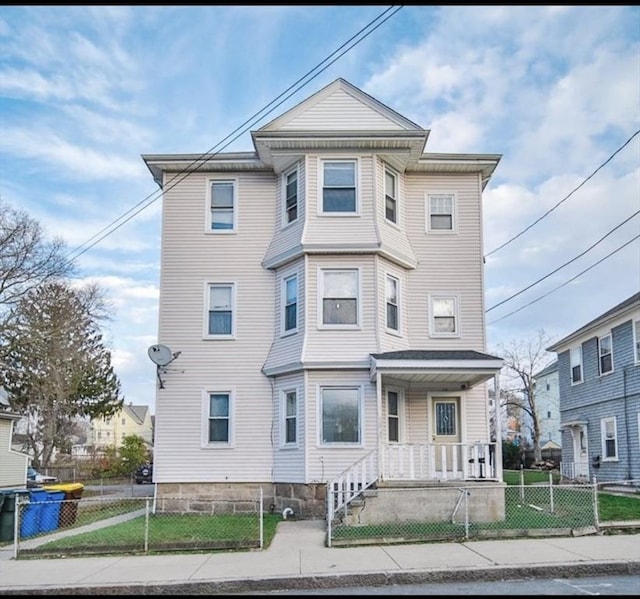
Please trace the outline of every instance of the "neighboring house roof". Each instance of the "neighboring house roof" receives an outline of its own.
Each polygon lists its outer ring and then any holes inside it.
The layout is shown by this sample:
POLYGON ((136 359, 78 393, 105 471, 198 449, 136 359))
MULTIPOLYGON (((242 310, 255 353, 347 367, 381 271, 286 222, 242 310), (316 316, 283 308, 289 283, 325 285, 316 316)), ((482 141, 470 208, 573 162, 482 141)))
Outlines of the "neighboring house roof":
POLYGON ((541 448, 541 450, 557 449, 561 449, 561 446, 551 440, 548 440, 541 448))
POLYGON ((123 410, 138 424, 143 424, 148 410, 148 406, 140 405, 125 405, 123 406, 123 410))
POLYGON ((375 359, 396 360, 502 360, 501 358, 472 350, 398 350, 383 353, 371 354, 375 359))
POLYGON ((547 351, 556 352, 563 346, 578 337, 582 336, 601 325, 608 320, 612 320, 633 308, 640 305, 640 292, 631 296, 605 312, 588 323, 557 342, 547 348, 547 351))
POLYGON ((543 377, 558 371, 558 362, 559 361, 555 360, 549 364, 540 371, 532 376, 535 379, 543 377))

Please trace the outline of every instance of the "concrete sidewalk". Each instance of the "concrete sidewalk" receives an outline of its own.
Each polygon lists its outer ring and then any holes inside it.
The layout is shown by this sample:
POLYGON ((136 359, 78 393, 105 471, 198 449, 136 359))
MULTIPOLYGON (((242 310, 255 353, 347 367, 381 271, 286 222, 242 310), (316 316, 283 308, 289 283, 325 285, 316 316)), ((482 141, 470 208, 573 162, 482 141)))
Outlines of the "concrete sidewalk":
POLYGON ((224 594, 289 589, 328 589, 349 586, 398 584, 526 578, 573 577, 618 574, 640 574, 640 534, 623 534, 418 544, 375 546, 351 548, 329 548, 325 546, 325 522, 320 520, 303 521, 287 520, 279 523, 274 540, 267 550, 222 553, 25 560, 0 560, 0 594, 224 594))

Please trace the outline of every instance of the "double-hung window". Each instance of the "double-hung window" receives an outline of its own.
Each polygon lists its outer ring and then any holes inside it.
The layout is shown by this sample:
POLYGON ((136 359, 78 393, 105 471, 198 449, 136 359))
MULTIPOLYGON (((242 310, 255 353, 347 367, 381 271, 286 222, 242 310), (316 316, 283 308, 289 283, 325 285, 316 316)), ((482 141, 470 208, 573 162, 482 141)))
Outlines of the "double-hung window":
POLYGON ((298 216, 298 198, 299 194, 298 189, 298 170, 297 167, 285 174, 284 178, 285 200, 284 223, 285 226, 297 220, 298 216))
POLYGON ((459 334, 457 298, 454 296, 431 296, 431 336, 455 336, 459 334))
POLYGON ((636 363, 640 363, 640 320, 638 320, 633 322, 634 344, 634 354, 636 363))
POLYGON ((210 206, 211 216, 210 227, 213 232, 234 232, 236 227, 236 184, 234 180, 212 180, 210 183, 210 206))
POLYGON ((570 349, 570 358, 571 376, 571 380, 572 384, 582 383, 582 350, 581 345, 570 349))
POLYGON ((234 320, 234 285, 226 283, 212 283, 207 286, 208 298, 207 327, 207 335, 211 337, 220 337, 229 338, 233 336, 235 324, 234 320))
POLYGON ((388 433, 388 442, 400 442, 400 400, 398 392, 399 391, 389 390, 387 392, 387 411, 388 433))
POLYGON ((297 330, 298 285, 297 275, 293 275, 283 279, 283 303, 284 307, 283 314, 283 327, 284 333, 291 333, 297 330))
POLYGON ((396 225, 398 221, 398 210, 397 187, 397 175, 385 168, 385 218, 396 225))
POLYGON ((207 421, 206 444, 229 444, 231 437, 231 392, 211 392, 207 394, 208 403, 207 408, 207 421))
POLYGON ((603 460, 615 460, 618 458, 617 447, 617 442, 616 417, 610 417, 608 418, 603 418, 601 421, 602 449, 603 460))
POLYGON ((321 444, 361 444, 362 424, 361 388, 357 387, 323 387, 320 392, 321 416, 321 444))
POLYGON ((356 160, 339 160, 331 161, 327 160, 322 162, 322 171, 323 175, 322 188, 322 214, 355 214, 357 210, 356 177, 356 160))
POLYGON ((359 322, 358 316, 359 274, 358 269, 325 269, 321 271, 322 315, 322 325, 357 326, 359 322))
POLYGON ((400 328, 399 315, 399 280, 391 275, 386 275, 386 328, 395 332, 399 332, 400 328))
POLYGON ((455 198, 454 194, 429 194, 427 197, 427 230, 431 232, 453 232, 455 229, 455 198))
POLYGON ((282 437, 283 445, 290 446, 297 444, 297 414, 298 410, 297 403, 297 394, 296 390, 288 390, 282 393, 282 415, 283 413, 282 426, 283 432, 282 437))
POLYGON ((600 375, 606 374, 613 371, 612 339, 611 333, 607 335, 599 338, 598 343, 599 369, 600 375))

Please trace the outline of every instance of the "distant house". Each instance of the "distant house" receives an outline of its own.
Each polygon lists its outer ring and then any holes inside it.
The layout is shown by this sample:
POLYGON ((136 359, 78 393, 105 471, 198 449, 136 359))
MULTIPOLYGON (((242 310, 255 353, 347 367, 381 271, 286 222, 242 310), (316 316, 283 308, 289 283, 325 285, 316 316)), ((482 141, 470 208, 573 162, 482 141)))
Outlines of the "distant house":
POLYGON ((92 451, 99 452, 111 447, 120 448, 125 437, 129 435, 136 435, 142 437, 150 448, 153 444, 153 423, 149 407, 145 405, 139 405, 125 404, 119 412, 109 417, 92 420, 86 443, 74 446, 73 453, 76 457, 88 456, 92 451))
POLYGON ((559 449, 561 445, 559 395, 559 384, 558 361, 555 360, 533 376, 535 384, 535 397, 539 426, 539 445, 541 449, 559 449))
POLYGON ((5 389, 0 388, 0 489, 24 488, 26 484, 27 467, 29 463, 29 455, 16 451, 12 447, 13 441, 14 423, 21 419, 19 415, 10 412, 5 389))
POLYGON ((159 369, 154 474, 158 497, 189 494, 243 500, 264 490, 277 509, 292 505, 297 515, 324 516, 328 487, 347 497, 351 491, 387 482, 428 487, 435 481, 449 482, 454 505, 460 481, 482 478, 502 482, 501 461, 490 459, 496 442, 491 438, 487 385, 500 371, 503 359, 486 354, 482 246, 482 193, 499 162, 500 155, 423 153, 429 132, 341 78, 336 80, 251 134, 255 151, 211 154, 147 155, 142 157, 163 193, 159 347, 180 351, 179 368, 159 369))
POLYGON ((562 433, 562 455, 561 472, 565 477, 610 482, 640 479, 640 293, 636 293, 548 348, 558 355, 560 422, 562 433))

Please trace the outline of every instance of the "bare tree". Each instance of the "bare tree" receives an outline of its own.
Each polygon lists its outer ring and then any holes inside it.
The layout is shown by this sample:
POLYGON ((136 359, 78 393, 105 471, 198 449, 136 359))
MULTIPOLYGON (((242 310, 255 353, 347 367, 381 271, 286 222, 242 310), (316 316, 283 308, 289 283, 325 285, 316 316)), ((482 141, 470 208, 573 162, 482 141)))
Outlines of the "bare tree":
POLYGON ((0 308, 4 311, 27 293, 42 283, 61 277, 69 276, 73 271, 73 265, 63 257, 65 243, 60 239, 47 240, 40 224, 23 210, 14 208, 0 198, 0 308))
POLYGON ((105 315, 106 308, 99 289, 95 285, 77 289, 64 282, 57 281, 43 284, 25 294, 12 309, 12 326, 2 339, 6 345, 5 369, 0 370, 0 383, 8 391, 11 408, 27 420, 27 449, 39 466, 47 467, 57 450, 68 450, 69 438, 74 430, 76 417, 95 417, 112 415, 121 408, 124 399, 120 397, 120 384, 111 364, 111 354, 103 342, 98 320, 105 315))
POLYGON ((534 337, 523 341, 511 341, 507 345, 499 344, 497 353, 504 359, 505 374, 507 381, 504 385, 505 393, 501 399, 508 412, 515 413, 519 411, 526 413, 530 417, 534 456, 534 461, 541 462, 540 433, 540 416, 537 409, 534 375, 552 362, 556 358, 545 349, 552 341, 541 328, 534 337))

